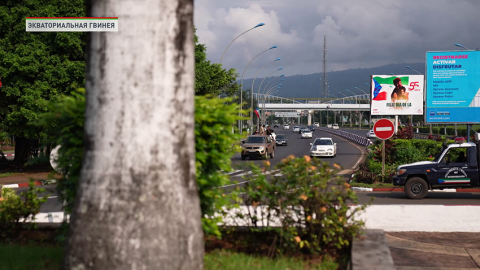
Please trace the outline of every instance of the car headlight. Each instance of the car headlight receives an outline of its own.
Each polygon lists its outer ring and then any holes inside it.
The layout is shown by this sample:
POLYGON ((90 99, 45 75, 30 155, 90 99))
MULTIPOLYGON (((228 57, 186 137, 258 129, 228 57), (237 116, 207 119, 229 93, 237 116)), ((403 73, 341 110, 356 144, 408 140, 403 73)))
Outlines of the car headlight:
POLYGON ((259 150, 262 151, 264 150, 264 147, 259 147, 259 150))
POLYGON ((326 150, 330 152, 334 150, 330 148, 328 149, 326 150))
POLYGON ((398 176, 401 175, 406 172, 406 169, 399 169, 401 170, 397 170, 397 174, 398 176))

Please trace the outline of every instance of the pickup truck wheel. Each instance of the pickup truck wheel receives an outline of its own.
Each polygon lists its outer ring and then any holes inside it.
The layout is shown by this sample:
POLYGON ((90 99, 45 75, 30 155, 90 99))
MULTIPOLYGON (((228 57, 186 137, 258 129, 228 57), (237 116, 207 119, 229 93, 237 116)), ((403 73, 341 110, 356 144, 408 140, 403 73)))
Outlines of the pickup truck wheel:
POLYGON ((270 158, 273 159, 274 157, 274 152, 273 150, 270 154, 270 158))
POLYGON ((418 177, 414 177, 410 179, 406 182, 405 188, 405 192, 407 196, 411 199, 422 199, 427 195, 428 191, 428 185, 426 181, 422 178, 418 177))

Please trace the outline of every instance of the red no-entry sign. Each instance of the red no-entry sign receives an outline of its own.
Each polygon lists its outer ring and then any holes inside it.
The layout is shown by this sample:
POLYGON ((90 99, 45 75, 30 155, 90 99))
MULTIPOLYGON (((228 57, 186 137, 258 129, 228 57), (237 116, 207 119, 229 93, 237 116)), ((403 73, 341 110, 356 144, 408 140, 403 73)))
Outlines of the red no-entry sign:
POLYGON ((394 132, 394 125, 390 120, 386 119, 379 119, 374 125, 374 126, 373 130, 375 134, 379 139, 386 140, 393 136, 394 132))

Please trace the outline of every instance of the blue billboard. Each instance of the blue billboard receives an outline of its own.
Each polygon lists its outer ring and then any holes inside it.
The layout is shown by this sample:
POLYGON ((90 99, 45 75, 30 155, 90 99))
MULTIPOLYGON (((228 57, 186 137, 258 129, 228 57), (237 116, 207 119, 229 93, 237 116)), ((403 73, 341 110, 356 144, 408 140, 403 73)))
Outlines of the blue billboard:
POLYGON ((480 51, 451 51, 447 52, 427 52, 426 57, 426 101, 425 118, 427 123, 480 123, 480 51))

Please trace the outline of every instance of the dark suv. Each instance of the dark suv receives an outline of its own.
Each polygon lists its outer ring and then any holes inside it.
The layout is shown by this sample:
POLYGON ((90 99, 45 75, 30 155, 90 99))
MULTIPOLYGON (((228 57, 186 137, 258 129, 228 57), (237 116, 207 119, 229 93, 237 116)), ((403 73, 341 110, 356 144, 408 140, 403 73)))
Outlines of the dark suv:
POLYGON ((284 134, 277 134, 276 137, 276 145, 283 145, 287 146, 287 136, 284 134))

